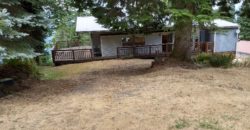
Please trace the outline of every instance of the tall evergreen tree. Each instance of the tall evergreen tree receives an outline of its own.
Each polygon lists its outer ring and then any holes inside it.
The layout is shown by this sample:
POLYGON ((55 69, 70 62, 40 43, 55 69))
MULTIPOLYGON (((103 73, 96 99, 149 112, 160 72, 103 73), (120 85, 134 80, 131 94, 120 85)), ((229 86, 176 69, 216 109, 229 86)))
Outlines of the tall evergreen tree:
POLYGON ((242 5, 242 7, 240 13, 239 24, 240 22, 241 28, 240 39, 245 40, 250 40, 250 0, 245 0, 242 5))
POLYGON ((235 3, 233 1, 223 0, 219 0, 217 4, 218 8, 219 6, 218 12, 220 15, 221 16, 225 17, 223 18, 232 19, 230 20, 234 19, 235 13, 235 7, 234 9, 235 3))
POLYGON ((32 50, 36 52, 43 52, 44 46, 44 40, 46 36, 48 24, 48 19, 46 19, 46 17, 44 13, 44 9, 42 5, 45 4, 41 1, 21 0, 1 0, 0 7, 0 46, 5 47, 9 53, 15 53, 19 52, 24 53, 30 53, 34 52, 32 50))

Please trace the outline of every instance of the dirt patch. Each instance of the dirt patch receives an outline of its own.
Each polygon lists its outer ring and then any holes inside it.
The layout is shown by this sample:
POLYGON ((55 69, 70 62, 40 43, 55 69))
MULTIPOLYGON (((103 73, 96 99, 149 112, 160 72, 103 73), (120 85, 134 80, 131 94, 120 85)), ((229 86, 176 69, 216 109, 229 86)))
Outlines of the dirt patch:
POLYGON ((185 63, 176 63, 172 61, 167 62, 166 65, 150 69, 152 60, 111 60, 109 61, 101 61, 81 64, 67 65, 54 68, 57 71, 62 71, 66 75, 59 80, 43 81, 30 84, 31 89, 26 90, 0 99, 0 129, 75 129, 98 130, 108 130, 112 129, 119 130, 132 129, 130 130, 145 129, 149 130, 162 129, 221 129, 232 130, 237 129, 246 130, 250 129, 250 78, 250 68, 217 69, 211 68, 200 69, 191 67, 185 63))

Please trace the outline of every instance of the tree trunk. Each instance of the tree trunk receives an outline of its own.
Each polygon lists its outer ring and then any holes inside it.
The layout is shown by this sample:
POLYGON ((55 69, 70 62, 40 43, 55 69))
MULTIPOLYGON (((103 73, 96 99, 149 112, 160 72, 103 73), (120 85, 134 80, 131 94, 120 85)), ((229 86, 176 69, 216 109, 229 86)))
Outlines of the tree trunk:
POLYGON ((175 37, 174 50, 172 56, 178 59, 183 60, 189 60, 191 59, 192 51, 192 20, 191 20, 184 22, 176 23, 175 28, 175 37))

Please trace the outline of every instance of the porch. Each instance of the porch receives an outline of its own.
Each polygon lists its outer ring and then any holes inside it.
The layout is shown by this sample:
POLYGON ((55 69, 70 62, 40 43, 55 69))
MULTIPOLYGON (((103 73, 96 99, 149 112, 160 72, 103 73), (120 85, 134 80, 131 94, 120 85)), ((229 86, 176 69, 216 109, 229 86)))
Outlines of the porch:
POLYGON ((52 50, 52 59, 54 64, 57 65, 63 64, 78 63, 92 61, 105 60, 109 59, 124 58, 153 58, 157 56, 169 56, 172 51, 173 45, 170 45, 160 44, 158 45, 149 45, 137 46, 117 47, 117 56, 104 57, 100 56, 96 56, 93 49, 72 49, 56 50, 52 50))
POLYGON ((132 46, 118 47, 117 50, 117 57, 120 58, 153 58, 157 56, 169 56, 171 53, 173 49, 173 44, 161 44, 157 45, 150 45, 136 46, 132 46))
MULTIPOLYGON (((170 56, 173 50, 174 44, 160 44, 156 45, 149 45, 133 46, 129 46, 117 47, 117 55, 115 56, 108 57, 96 56, 93 50, 94 49, 72 49, 56 50, 52 50, 52 59, 54 64, 57 65, 63 64, 78 63, 92 61, 105 60, 109 59, 124 58, 153 58, 157 56, 166 56, 164 57, 170 56)), ((214 44, 211 42, 195 42, 193 52, 193 54, 197 54, 203 52, 209 53, 213 53, 213 48, 214 44)))

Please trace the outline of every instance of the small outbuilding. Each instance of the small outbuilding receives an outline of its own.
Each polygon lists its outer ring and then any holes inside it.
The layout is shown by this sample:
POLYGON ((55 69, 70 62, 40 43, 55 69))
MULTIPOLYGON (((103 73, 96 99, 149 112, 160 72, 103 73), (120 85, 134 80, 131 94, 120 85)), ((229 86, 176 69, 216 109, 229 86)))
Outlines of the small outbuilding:
POLYGON ((246 41, 242 40, 241 42, 240 40, 237 44, 237 48, 236 57, 242 59, 246 58, 250 58, 250 41, 246 41))

